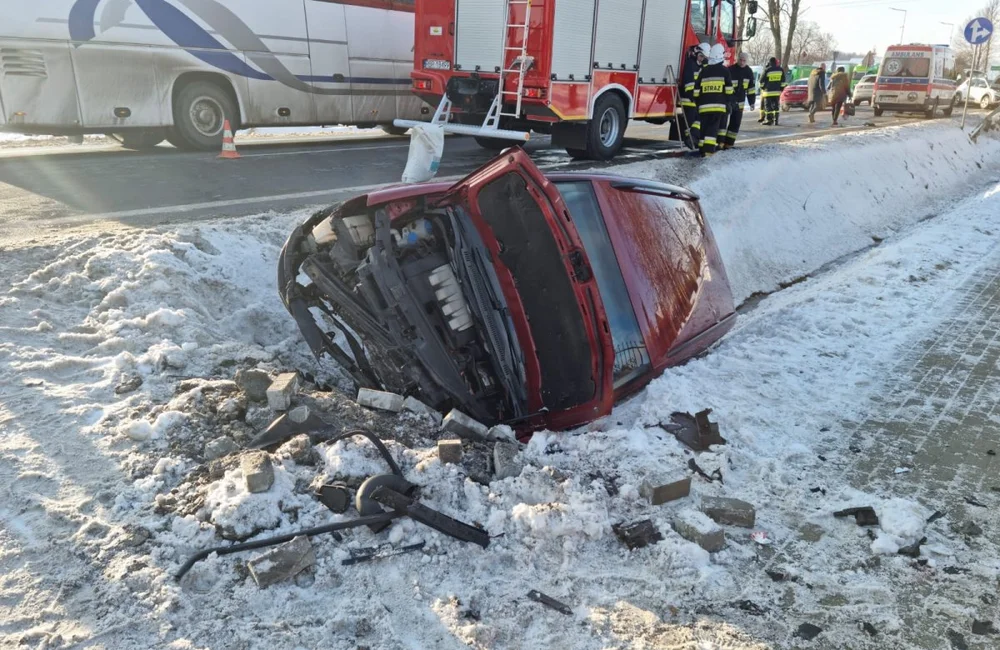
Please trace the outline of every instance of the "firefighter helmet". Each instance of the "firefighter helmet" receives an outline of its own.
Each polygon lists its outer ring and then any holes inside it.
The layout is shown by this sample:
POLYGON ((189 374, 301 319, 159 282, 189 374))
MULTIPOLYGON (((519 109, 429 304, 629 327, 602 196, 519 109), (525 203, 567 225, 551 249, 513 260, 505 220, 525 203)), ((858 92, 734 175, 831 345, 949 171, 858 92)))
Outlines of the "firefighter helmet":
POLYGON ((709 64, 718 64, 723 62, 725 58, 725 50, 723 45, 717 43, 711 47, 710 51, 709 60, 709 64))

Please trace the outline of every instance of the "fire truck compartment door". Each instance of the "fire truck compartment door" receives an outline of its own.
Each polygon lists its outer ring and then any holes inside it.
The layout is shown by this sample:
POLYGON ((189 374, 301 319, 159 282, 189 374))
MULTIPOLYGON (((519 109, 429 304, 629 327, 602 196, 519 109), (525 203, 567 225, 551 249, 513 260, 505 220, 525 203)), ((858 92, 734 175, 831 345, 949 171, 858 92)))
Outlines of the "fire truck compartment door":
POLYGON ((642 0, 601 0, 598 10, 596 35, 594 53, 594 61, 603 69, 625 70, 631 72, 637 71, 640 33, 642 22, 642 0))
POLYGON ((555 24, 553 36, 551 73, 560 81, 569 81, 572 74, 575 81, 584 81, 591 72, 593 61, 592 55, 593 35, 593 28, 595 16, 595 0, 560 0, 555 6, 555 24))
POLYGON ((503 57, 504 37, 508 17, 505 13, 506 3, 495 0, 456 0, 455 64, 462 70, 472 72, 478 70, 491 74, 501 67, 503 57))
POLYGON ((680 68, 684 33, 686 25, 685 18, 686 0, 646 0, 646 9, 644 18, 643 37, 639 66, 639 76, 645 82, 666 83, 666 69, 669 64, 672 68, 674 78, 679 80, 681 76, 680 68))

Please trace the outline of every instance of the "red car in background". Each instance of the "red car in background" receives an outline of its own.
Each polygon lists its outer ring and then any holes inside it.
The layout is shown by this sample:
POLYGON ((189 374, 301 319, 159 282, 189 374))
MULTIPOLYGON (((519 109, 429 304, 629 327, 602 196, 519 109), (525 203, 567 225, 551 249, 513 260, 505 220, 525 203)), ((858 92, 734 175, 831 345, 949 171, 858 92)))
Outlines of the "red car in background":
POLYGON ((701 353, 731 329, 735 319, 732 295, 722 261, 696 195, 682 188, 660 183, 596 174, 543 174, 522 150, 510 148, 462 181, 394 187, 360 196, 317 213, 292 232, 281 253, 278 276, 280 296, 317 357, 329 353, 361 385, 414 396, 443 412, 455 407, 487 424, 508 423, 523 431, 570 428, 609 413, 616 400, 641 388, 661 371, 701 353))
POLYGON ((807 103, 808 91, 808 79, 800 79, 790 83, 782 92, 780 99, 780 106, 781 110, 786 112, 795 107, 806 109, 808 107, 807 103))

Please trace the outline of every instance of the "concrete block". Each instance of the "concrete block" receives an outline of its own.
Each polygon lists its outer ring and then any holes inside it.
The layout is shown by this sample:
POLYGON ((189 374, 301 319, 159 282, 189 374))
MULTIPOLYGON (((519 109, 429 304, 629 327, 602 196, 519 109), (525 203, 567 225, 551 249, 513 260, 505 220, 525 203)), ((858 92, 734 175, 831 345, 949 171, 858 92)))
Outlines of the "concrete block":
POLYGON ((255 451, 246 454, 241 459, 241 468, 247 490, 252 493, 258 493, 268 491, 274 482, 274 470, 269 455, 263 451, 255 451))
POLYGON ((267 393, 268 389, 271 385, 271 379, 269 374, 265 371, 254 368, 255 369, 244 369, 238 370, 234 378, 236 385, 246 394, 247 398, 253 401, 262 402, 267 399, 267 393))
POLYGON ((517 444, 508 442, 498 442, 494 445, 493 452, 494 479, 499 480, 520 475, 523 468, 522 464, 517 458, 519 452, 519 448, 517 444))
POLYGON ((358 393, 356 401, 359 405, 371 408, 397 413, 402 410, 404 403, 404 398, 398 394, 365 388, 361 388, 358 393))
POLYGON ((488 441, 488 429, 486 426, 456 409, 452 409, 445 417, 442 424, 442 429, 447 432, 452 433, 462 438, 484 442, 488 441))
POLYGON ((652 482, 647 480, 642 483, 640 487, 640 495, 648 499, 652 505, 659 505, 685 497, 690 494, 691 477, 685 477, 679 480, 667 483, 657 485, 652 482))
POLYGON ((298 373, 281 373, 272 383, 266 392, 266 396, 269 407, 275 411, 286 411, 290 407, 292 398, 298 389, 299 380, 298 373))
POLYGON ((723 529, 703 513, 692 509, 682 510, 674 519, 672 525, 675 531, 682 537, 698 545, 708 552, 716 552, 725 548, 726 544, 723 529))
POLYGON ((290 541, 275 547, 269 551, 248 561, 247 565, 251 575, 259 587, 263 588, 275 583, 293 577, 305 569, 315 564, 316 559, 314 550, 307 536, 298 536, 290 541))
POLYGON ((702 497, 701 502, 701 511, 717 523, 721 524, 752 528, 755 522, 755 510, 754 506, 744 501, 737 499, 721 497, 702 497))
POLYGON ((237 452, 241 449, 233 440, 227 437, 221 437, 206 443, 204 449, 204 456, 206 460, 214 460, 237 452))
POLYGON ((457 439, 443 439, 438 441, 437 446, 439 459, 442 464, 457 464, 461 462, 463 455, 463 450, 462 441, 457 439))
POLYGON ((403 401, 403 409, 418 414, 429 415, 438 426, 442 423, 443 417, 440 412, 428 406, 421 401, 409 396, 403 401))
POLYGON ((315 456, 312 444, 307 434, 300 434, 295 436, 280 446, 277 450, 278 454, 288 456, 295 462, 300 465, 312 465, 315 461, 315 456))

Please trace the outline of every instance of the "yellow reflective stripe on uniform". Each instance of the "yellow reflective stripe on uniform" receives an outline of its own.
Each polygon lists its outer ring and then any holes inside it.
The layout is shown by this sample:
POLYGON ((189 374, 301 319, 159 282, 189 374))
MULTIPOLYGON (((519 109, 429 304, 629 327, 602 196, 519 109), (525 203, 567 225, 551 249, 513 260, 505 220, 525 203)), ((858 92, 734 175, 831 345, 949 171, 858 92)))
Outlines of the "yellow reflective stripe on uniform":
POLYGON ((727 112, 728 108, 726 104, 704 104, 699 107, 699 113, 720 112, 724 113, 727 112))
POLYGON ((693 90, 695 86, 695 82, 691 82, 684 85, 684 91, 689 91, 693 90))
POLYGON ((683 107, 692 107, 690 108, 696 107, 696 103, 692 101, 689 99, 682 99, 680 102, 680 106, 683 107))
POLYGON ((725 93, 726 95, 730 95, 734 94, 734 90, 731 86, 727 86, 725 89, 725 93))
POLYGON ((743 89, 747 89, 749 86, 749 80, 745 79, 742 80, 742 85, 743 89))
POLYGON ((771 82, 772 81, 780 81, 783 75, 782 71, 774 71, 767 74, 767 81, 771 82))
POLYGON ((704 140, 704 144, 713 146, 717 144, 717 142, 716 138, 710 137, 705 137, 704 140))

